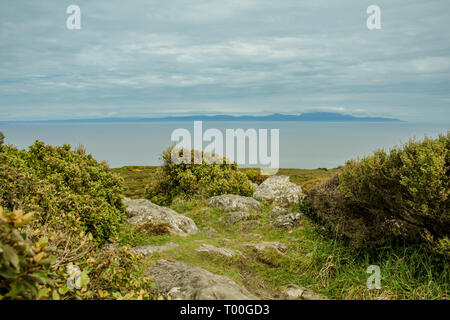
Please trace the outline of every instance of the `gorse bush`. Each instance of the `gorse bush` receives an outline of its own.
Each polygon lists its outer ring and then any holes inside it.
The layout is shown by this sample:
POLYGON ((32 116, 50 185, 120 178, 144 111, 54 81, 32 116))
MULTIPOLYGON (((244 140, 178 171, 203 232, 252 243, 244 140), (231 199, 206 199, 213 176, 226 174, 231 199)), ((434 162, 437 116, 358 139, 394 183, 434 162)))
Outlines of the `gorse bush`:
POLYGON ((252 169, 245 169, 244 172, 250 181, 259 185, 260 184, 266 180, 269 176, 267 175, 262 175, 260 171, 260 169, 256 169, 250 168, 252 169))
POLYGON ((142 257, 133 255, 127 247, 101 246, 93 240, 92 236, 82 232, 78 234, 73 233, 62 226, 58 231, 40 223, 33 224, 34 213, 24 213, 21 209, 10 212, 0 207, 0 299, 108 299, 147 299, 152 298, 152 280, 142 275, 138 267, 138 262, 142 257), (71 276, 75 276, 69 269, 76 268, 79 272, 71 282, 74 287, 67 287, 71 276))
POLYGON ((106 164, 97 162, 91 155, 86 155, 83 146, 71 151, 70 146, 56 147, 45 145, 38 141, 27 150, 21 150, 0 143, 0 299, 151 299, 152 284, 150 279, 143 276, 138 264, 140 258, 132 254, 127 247, 114 247, 110 250, 104 245, 107 240, 117 240, 118 229, 124 218, 124 207, 121 199, 122 187, 122 180, 110 171, 106 164), (69 280, 75 267, 80 272, 74 280, 77 285, 76 289, 67 286, 69 280))
POLYGON ((51 256, 51 250, 48 246, 48 239, 44 237, 35 242, 30 241, 25 233, 19 231, 19 228, 29 223, 33 218, 33 213, 24 214, 23 210, 16 210, 13 212, 8 212, 0 206, 0 299, 6 298, 13 299, 30 299, 39 298, 49 293, 54 284, 49 275, 51 275, 50 266, 54 261, 54 256, 51 256))
POLYGON ((356 247, 377 246, 399 241, 410 243, 428 243, 433 250, 449 254, 450 216, 450 151, 450 132, 446 135, 440 135, 437 139, 425 138, 423 142, 410 141, 401 148, 393 148, 388 154, 384 151, 376 151, 373 155, 358 161, 349 161, 338 175, 311 190, 308 195, 315 214, 336 233, 348 237, 356 247))
POLYGON ((254 192, 253 188, 245 173, 240 171, 236 163, 228 164, 225 158, 218 158, 206 153, 192 150, 179 150, 180 156, 185 152, 190 153, 190 161, 187 163, 174 163, 172 159, 173 146, 162 153, 163 165, 156 183, 147 187, 147 197, 153 202, 166 205, 171 203, 174 198, 178 196, 185 197, 208 197, 223 194, 235 194, 249 196, 254 192), (201 159, 201 164, 195 164, 193 159, 201 159), (213 163, 211 159, 215 159, 217 163, 213 163))
POLYGON ((121 178, 110 172, 107 164, 98 162, 90 155, 86 155, 83 150, 73 151, 68 144, 61 147, 53 147, 38 141, 27 150, 19 150, 15 147, 3 145, 0 150, 0 205, 11 211, 18 208, 28 211, 35 211, 40 222, 50 224, 54 222, 78 230, 92 233, 95 239, 101 242, 116 234, 119 223, 124 220, 124 206, 121 199, 121 178))

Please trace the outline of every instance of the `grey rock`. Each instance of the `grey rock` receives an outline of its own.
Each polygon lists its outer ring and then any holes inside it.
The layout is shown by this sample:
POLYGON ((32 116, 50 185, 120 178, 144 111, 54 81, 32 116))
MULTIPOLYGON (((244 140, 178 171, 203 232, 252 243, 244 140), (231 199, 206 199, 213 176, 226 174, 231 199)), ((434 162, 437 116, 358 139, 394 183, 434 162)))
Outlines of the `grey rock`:
POLYGON ((161 259, 149 269, 148 275, 153 277, 158 292, 165 296, 169 295, 173 300, 257 300, 258 298, 230 279, 224 276, 214 274, 202 268, 190 266, 184 263, 176 261, 174 262, 161 259))
POLYGON ((124 200, 127 210, 127 214, 130 218, 126 222, 133 225, 141 225, 148 222, 157 223, 167 223, 170 227, 170 232, 173 234, 183 236, 198 233, 198 228, 192 219, 176 212, 169 208, 159 206, 145 199, 133 199, 125 198, 124 200))
POLYGON ((253 198, 236 195, 227 194, 229 195, 225 195, 215 196, 209 199, 208 206, 218 208, 224 211, 240 211, 251 212, 249 211, 261 212, 261 204, 253 198))
POLYGON ((292 213, 286 215, 280 216, 273 222, 273 226, 277 228, 291 229, 298 225, 303 214, 299 213, 292 213))
POLYGON ((280 216, 283 215, 289 214, 289 210, 288 209, 277 206, 276 206, 272 208, 272 209, 268 214, 269 217, 271 218, 275 218, 280 216))
POLYGON ((208 236, 208 237, 212 238, 216 238, 219 237, 219 232, 218 234, 217 230, 212 227, 206 226, 208 227, 205 227, 201 230, 204 231, 208 236))
POLYGON ((254 198, 260 200, 270 200, 277 204, 284 205, 289 205, 298 201, 299 197, 302 193, 301 187, 296 184, 289 181, 289 176, 282 176, 272 176, 267 179, 257 187, 253 195, 254 198))
POLYGON ((261 242, 263 243, 251 244, 243 244, 243 246, 251 248, 257 251, 263 251, 269 249, 273 249, 281 253, 287 250, 288 248, 288 246, 287 245, 280 242, 261 242))
POLYGON ((233 225, 240 221, 248 220, 250 219, 250 215, 248 212, 244 212, 238 211, 240 212, 231 212, 226 214, 225 217, 225 223, 229 225, 233 225))
POLYGON ((131 251, 135 254, 144 254, 142 255, 147 256, 151 255, 156 252, 159 252, 173 249, 179 246, 177 243, 170 242, 163 245, 158 246, 154 245, 148 245, 138 246, 131 249, 131 251))
POLYGON ((197 248, 196 251, 201 252, 205 252, 210 253, 219 254, 228 258, 230 258, 234 257, 237 253, 234 251, 229 249, 216 247, 212 245, 206 244, 204 244, 197 248))
POLYGON ((319 294, 317 294, 310 290, 299 286, 294 284, 290 284, 285 287, 284 288, 282 292, 282 299, 289 300, 326 300, 328 299, 324 296, 319 294))
POLYGON ((249 231, 256 228, 261 226, 262 224, 260 221, 256 220, 251 220, 247 221, 244 221, 238 224, 238 225, 237 229, 240 231, 249 231))

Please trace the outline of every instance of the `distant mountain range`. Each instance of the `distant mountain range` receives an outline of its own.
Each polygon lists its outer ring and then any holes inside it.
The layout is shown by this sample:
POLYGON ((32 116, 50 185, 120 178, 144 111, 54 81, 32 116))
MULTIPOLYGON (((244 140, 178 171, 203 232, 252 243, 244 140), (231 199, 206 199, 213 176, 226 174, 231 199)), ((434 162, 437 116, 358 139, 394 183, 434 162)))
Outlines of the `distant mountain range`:
POLYGON ((80 119, 58 120, 21 121, 4 121, 0 123, 28 123, 32 122, 47 123, 83 123, 130 122, 153 122, 206 121, 221 121, 223 122, 228 121, 232 122, 241 121, 251 122, 258 121, 264 122, 275 121, 306 122, 402 122, 401 120, 393 118, 377 117, 359 117, 339 113, 329 112, 312 112, 308 113, 303 113, 299 115, 277 114, 261 116, 254 116, 248 115, 244 116, 218 115, 205 116, 201 115, 189 116, 175 116, 156 118, 102 118, 80 119))

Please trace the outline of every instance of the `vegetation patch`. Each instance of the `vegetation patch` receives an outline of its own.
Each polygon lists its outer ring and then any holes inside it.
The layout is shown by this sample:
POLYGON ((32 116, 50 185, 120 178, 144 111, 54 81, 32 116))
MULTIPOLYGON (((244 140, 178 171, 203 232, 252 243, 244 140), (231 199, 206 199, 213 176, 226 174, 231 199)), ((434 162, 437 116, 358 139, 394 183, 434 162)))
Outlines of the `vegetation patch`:
POLYGON ((426 138, 423 142, 410 141, 402 147, 392 149, 389 153, 380 150, 360 161, 349 161, 340 174, 312 189, 308 194, 308 198, 313 208, 314 215, 337 235, 342 235, 349 239, 354 247, 378 247, 395 243, 426 244, 431 251, 448 255, 450 254, 449 238, 450 232, 450 133, 435 139, 426 138))

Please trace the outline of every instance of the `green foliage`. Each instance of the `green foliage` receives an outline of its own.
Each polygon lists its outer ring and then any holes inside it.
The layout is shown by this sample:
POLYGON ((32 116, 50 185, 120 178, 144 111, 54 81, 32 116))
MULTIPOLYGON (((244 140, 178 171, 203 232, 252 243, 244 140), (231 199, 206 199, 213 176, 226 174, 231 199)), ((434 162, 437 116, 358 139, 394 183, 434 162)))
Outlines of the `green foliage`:
POLYGON ((263 175, 260 173, 260 169, 256 169, 250 168, 252 169, 246 169, 244 172, 250 181, 259 185, 260 184, 266 180, 269 176, 265 175, 263 175))
POLYGON ((72 151, 70 146, 53 147, 37 141, 27 151, 8 146, 3 146, 0 153, 0 204, 11 211, 17 208, 22 208, 27 211, 35 211, 41 222, 59 224, 92 233, 95 238, 100 241, 106 240, 117 233, 117 227, 124 218, 124 206, 121 199, 121 178, 110 171, 106 163, 99 163, 90 155, 86 155, 82 149, 72 151))
POLYGON ((437 248, 442 252, 449 251, 448 238, 450 234, 450 178, 450 133, 435 139, 426 138, 421 142, 410 141, 401 148, 393 148, 389 153, 378 151, 358 162, 349 161, 340 174, 309 191, 309 198, 318 217, 336 233, 348 237, 356 247, 385 245, 394 242, 423 243, 425 238, 432 249, 437 248))
POLYGON ((175 197, 185 197, 189 198, 194 196, 201 197, 208 197, 223 194, 235 194, 247 196, 251 195, 254 190, 249 180, 245 174, 239 170, 236 163, 228 164, 225 158, 216 159, 217 163, 213 163, 206 157, 212 157, 211 155, 192 150, 190 151, 174 151, 172 146, 161 155, 164 163, 155 184, 148 186, 147 193, 147 197, 153 202, 165 205, 170 204, 175 197), (178 152, 182 155, 189 152, 191 156, 189 163, 174 163, 172 160, 172 151, 178 152), (202 157, 201 164, 195 164, 193 160, 200 157, 202 157))
POLYGON ((3 145, 5 136, 4 135, 1 131, 0 133, 0 146, 3 145))
POLYGON ((0 300, 4 298, 15 299, 38 299, 47 296, 54 284, 49 275, 51 275, 50 266, 54 259, 50 254, 52 250, 48 245, 48 239, 44 237, 33 243, 25 233, 21 232, 19 228, 29 223, 33 219, 34 213, 24 214, 22 210, 17 210, 9 212, 0 207, 0 300))
POLYGON ((139 300, 152 298, 152 289, 154 286, 150 278, 143 275, 139 267, 139 263, 142 257, 138 257, 131 253, 127 247, 107 246, 97 250, 88 257, 81 260, 73 264, 71 263, 65 267, 59 267, 56 272, 59 276, 56 282, 56 289, 52 294, 52 299, 84 299, 96 299, 139 300), (76 266, 80 271, 78 283, 79 288, 68 289, 66 280, 71 276, 67 272, 71 266, 76 266))

